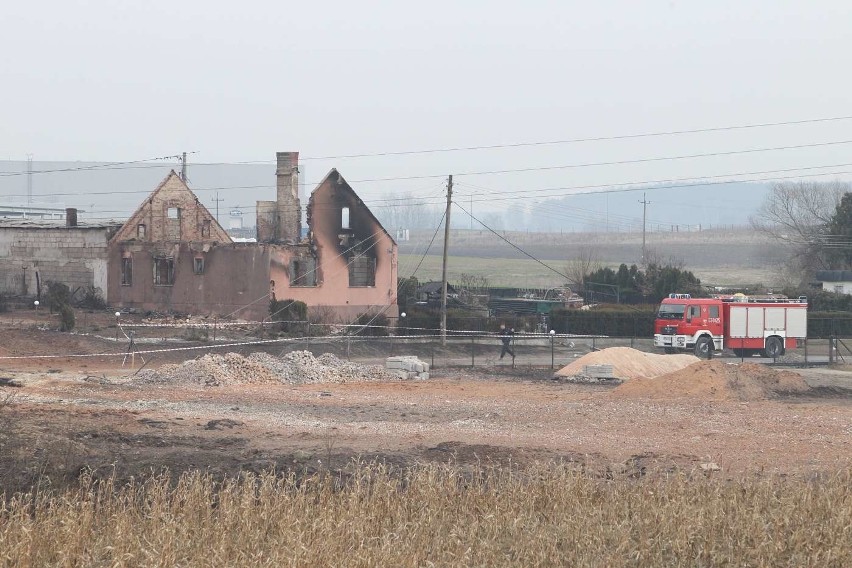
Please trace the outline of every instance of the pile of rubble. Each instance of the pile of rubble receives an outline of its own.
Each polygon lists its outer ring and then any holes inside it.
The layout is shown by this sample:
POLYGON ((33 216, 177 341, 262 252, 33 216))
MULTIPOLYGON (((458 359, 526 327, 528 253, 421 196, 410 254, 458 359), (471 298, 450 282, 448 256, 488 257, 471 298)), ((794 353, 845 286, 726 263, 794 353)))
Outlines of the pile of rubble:
POLYGON ((280 382, 291 384, 365 382, 372 381, 391 380, 398 378, 392 373, 387 372, 379 366, 354 363, 342 360, 329 352, 316 357, 310 351, 295 351, 286 354, 281 357, 276 357, 263 353, 254 353, 249 356, 249 360, 255 361, 274 372, 280 382))
POLYGON ((235 384, 270 383, 301 384, 316 383, 338 383, 395 380, 402 378, 398 373, 378 366, 346 362, 329 353, 316 357, 310 351, 294 351, 278 357, 263 353, 253 353, 247 357, 234 353, 222 355, 211 354, 179 364, 164 365, 157 369, 142 370, 133 381, 142 384, 196 384, 208 386, 215 386, 235 384))

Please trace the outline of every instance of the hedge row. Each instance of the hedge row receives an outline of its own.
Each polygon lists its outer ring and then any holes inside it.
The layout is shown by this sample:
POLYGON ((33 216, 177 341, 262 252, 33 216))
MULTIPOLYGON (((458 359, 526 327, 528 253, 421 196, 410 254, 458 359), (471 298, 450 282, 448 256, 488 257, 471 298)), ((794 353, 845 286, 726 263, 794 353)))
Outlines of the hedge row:
POLYGON ((852 337, 852 312, 809 312, 808 317, 808 338, 827 338, 832 336, 847 337, 852 337))
POLYGON ((563 309, 554 310, 551 314, 551 327, 558 333, 568 333, 584 335, 600 335, 630 337, 652 337, 654 332, 655 309, 644 308, 627 310, 623 309, 591 310, 563 309))
MULTIPOLYGON (((517 316, 500 318, 475 316, 466 311, 449 309, 447 315, 447 329, 455 331, 492 332, 498 332, 500 324, 505 324, 509 328, 513 328, 519 331, 534 331, 536 325, 540 320, 540 316, 517 316)), ((440 315, 439 311, 416 308, 408 310, 405 318, 400 318, 398 331, 399 335, 421 335, 438 334, 440 327, 440 315)))

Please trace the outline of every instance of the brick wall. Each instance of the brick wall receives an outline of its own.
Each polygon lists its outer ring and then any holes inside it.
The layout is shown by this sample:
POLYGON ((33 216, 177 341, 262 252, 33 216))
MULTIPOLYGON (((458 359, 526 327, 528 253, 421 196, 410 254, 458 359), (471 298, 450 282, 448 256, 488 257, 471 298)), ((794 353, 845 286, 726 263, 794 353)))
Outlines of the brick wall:
POLYGON ((177 244, 171 252, 175 280, 169 285, 156 285, 154 279, 154 261, 160 250, 156 243, 125 243, 110 250, 110 278, 107 298, 111 306, 126 309, 131 308, 141 311, 174 312, 185 314, 226 316, 257 321, 268 315, 270 285, 269 270, 269 253, 266 246, 251 244, 231 244, 199 249, 188 243, 177 244), (130 258, 132 262, 132 278, 128 286, 121 283, 122 258, 130 258), (194 259, 203 259, 203 271, 197 272, 194 268, 194 259))
POLYGON ((277 166, 276 170, 277 186, 278 232, 276 240, 294 243, 300 241, 301 223, 301 208, 298 193, 298 152, 276 152, 277 166))

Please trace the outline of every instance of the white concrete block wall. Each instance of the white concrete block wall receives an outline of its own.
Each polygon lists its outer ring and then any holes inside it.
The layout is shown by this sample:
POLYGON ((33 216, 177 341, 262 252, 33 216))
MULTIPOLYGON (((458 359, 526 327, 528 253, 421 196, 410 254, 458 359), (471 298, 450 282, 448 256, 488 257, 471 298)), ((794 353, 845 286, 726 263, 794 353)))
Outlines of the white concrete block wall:
POLYGON ((44 293, 47 281, 60 281, 72 288, 94 286, 106 296, 109 228, 66 228, 0 227, 0 293, 36 295, 37 291, 36 271, 44 293))

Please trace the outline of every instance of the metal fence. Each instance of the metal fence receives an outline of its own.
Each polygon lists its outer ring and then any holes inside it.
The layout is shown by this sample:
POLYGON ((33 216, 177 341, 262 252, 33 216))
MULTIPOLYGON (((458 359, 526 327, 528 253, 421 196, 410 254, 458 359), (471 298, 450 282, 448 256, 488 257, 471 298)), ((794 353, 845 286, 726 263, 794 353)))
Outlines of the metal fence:
MULTIPOLYGON (((187 351, 186 358, 191 358, 207 351, 249 353, 256 350, 278 355, 293 351, 306 350, 316 355, 331 353, 342 359, 380 364, 389 356, 412 355, 430 363, 434 368, 503 366, 508 368, 529 367, 559 369, 589 352, 612 347, 629 347, 643 351, 661 353, 650 337, 533 333, 517 333, 511 337, 510 348, 514 355, 504 352, 501 337, 494 333, 466 332, 450 332, 444 341, 433 329, 421 335, 395 335, 393 328, 368 329, 363 326, 333 326, 313 324, 306 322, 291 322, 287 325, 263 323, 223 325, 219 324, 126 325, 116 329, 115 339, 119 341, 133 337, 136 348, 146 351, 187 351), (193 348, 184 348, 187 342, 193 344, 193 348)), ((852 340, 846 337, 809 338, 777 360, 756 358, 735 358, 788 365, 808 365, 852 361, 852 340)), ((733 360, 732 352, 727 351, 713 356, 733 360)))

